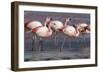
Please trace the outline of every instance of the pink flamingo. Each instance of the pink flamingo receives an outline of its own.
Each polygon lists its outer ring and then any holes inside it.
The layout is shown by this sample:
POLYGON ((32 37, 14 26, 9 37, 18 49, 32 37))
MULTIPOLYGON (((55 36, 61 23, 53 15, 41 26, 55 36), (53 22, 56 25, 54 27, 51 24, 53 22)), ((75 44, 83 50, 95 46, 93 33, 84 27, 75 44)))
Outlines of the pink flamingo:
POLYGON ((77 25, 73 25, 73 26, 67 24, 69 20, 69 18, 66 18, 65 25, 64 23, 64 28, 62 30, 64 34, 70 37, 78 37, 79 35, 79 28, 78 30, 77 25))
MULTIPOLYGON (((77 25, 77 29, 79 29, 80 33, 85 34, 89 34, 90 32, 90 26, 88 24, 84 23, 80 23, 77 25)), ((86 41, 86 38, 84 36, 83 40, 86 41)), ((85 48, 85 43, 84 46, 85 48)))
MULTIPOLYGON (((66 18, 66 20, 64 24, 64 26, 61 30, 64 34, 70 37, 78 37, 80 33, 79 30, 78 30, 76 25, 70 26, 72 25, 68 25, 68 23, 70 20, 70 18, 66 18)), ((60 51, 62 51, 65 41, 65 38, 64 38, 61 46, 60 51)), ((71 43, 69 46, 71 47, 71 43)))
MULTIPOLYGON (((88 24, 84 23, 81 23, 77 25, 73 25, 73 26, 67 24, 69 20, 69 18, 67 18, 65 22, 64 27, 62 30, 62 32, 66 35, 70 37, 77 37, 81 34, 79 33, 89 33, 90 32, 90 28, 89 28, 88 24)), ((61 48, 62 49, 64 45, 65 39, 66 38, 64 38, 61 48)), ((71 47, 71 44, 70 45, 71 47)))
MULTIPOLYGON (((32 32, 32 29, 35 29, 43 26, 40 21, 29 21, 25 23, 25 28, 27 30, 27 33, 29 33, 32 32)), ((38 47, 36 46, 36 44, 34 44, 36 42, 37 35, 35 33, 33 33, 35 35, 32 38, 33 41, 32 41, 32 45, 34 45, 34 48, 38 47)), ((32 47, 33 48, 33 47, 32 47)), ((33 50, 33 49, 32 49, 33 50)))
MULTIPOLYGON (((40 40, 42 40, 42 37, 49 37, 53 34, 52 33, 51 27, 49 23, 50 23, 51 19, 50 17, 47 17, 44 23, 44 25, 42 25, 42 23, 38 21, 34 21, 30 22, 25 26, 29 29, 30 29, 31 32, 36 34, 36 35, 40 37, 40 40)), ((33 37, 33 38, 37 38, 35 37, 37 36, 33 37)), ((39 50, 41 50, 40 48, 39 50)))
POLYGON ((57 20, 54 20, 50 22, 51 27, 54 31, 54 37, 55 47, 57 48, 58 43, 57 38, 57 32, 61 31, 59 30, 63 28, 63 23, 62 22, 57 20))
POLYGON ((32 32, 37 34, 38 36, 43 37, 48 37, 52 35, 52 31, 50 26, 49 23, 51 20, 51 18, 47 17, 45 23, 44 21, 44 25, 42 25, 42 23, 38 21, 32 21, 25 24, 26 29, 27 28, 32 32))
POLYGON ((52 32, 50 24, 49 24, 51 20, 51 18, 47 17, 45 23, 44 21, 44 25, 37 27, 33 29, 32 28, 32 32, 37 34, 37 36, 42 37, 48 37, 52 35, 52 32))

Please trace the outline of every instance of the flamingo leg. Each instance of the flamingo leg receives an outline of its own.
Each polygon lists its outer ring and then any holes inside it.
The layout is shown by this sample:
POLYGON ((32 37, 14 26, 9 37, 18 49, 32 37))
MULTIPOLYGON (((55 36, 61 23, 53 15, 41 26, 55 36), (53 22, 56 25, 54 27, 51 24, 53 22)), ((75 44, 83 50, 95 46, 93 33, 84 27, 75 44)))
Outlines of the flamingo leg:
POLYGON ((65 40, 67 38, 63 38, 63 41, 61 46, 59 50, 61 51, 59 52, 61 52, 64 46, 65 40))
POLYGON ((43 41, 41 37, 39 40, 39 52, 43 51, 43 41))
POLYGON ((69 38, 69 49, 71 49, 71 38, 69 38))
POLYGON ((32 50, 33 52, 35 48, 35 44, 34 37, 33 35, 32 42, 32 50))
POLYGON ((57 50, 57 34, 58 33, 54 32, 54 39, 55 47, 57 50))
POLYGON ((32 52, 33 56, 32 54, 32 60, 35 60, 36 57, 35 54, 38 50, 37 49, 37 36, 35 35, 33 35, 32 42, 32 50, 33 54, 32 52))
POLYGON ((84 49, 85 47, 85 39, 86 41, 85 35, 83 39, 84 41, 84 49))
POLYGON ((36 35, 33 35, 32 42, 32 50, 33 52, 36 48, 36 35))

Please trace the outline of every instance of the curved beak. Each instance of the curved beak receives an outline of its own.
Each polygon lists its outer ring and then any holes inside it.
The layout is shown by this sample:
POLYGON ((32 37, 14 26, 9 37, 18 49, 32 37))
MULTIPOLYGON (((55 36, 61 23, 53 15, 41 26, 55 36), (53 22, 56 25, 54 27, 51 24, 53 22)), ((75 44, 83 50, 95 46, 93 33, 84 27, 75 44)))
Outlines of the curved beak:
POLYGON ((88 26, 86 27, 85 28, 85 29, 90 31, 90 27, 88 26))

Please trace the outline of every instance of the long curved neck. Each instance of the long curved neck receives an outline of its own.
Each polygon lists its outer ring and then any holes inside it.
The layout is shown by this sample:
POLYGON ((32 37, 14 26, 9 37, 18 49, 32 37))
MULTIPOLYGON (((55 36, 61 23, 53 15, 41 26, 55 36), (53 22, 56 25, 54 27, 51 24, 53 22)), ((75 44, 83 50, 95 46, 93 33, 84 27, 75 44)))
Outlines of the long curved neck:
POLYGON ((50 33, 51 30, 51 25, 49 23, 46 27, 47 27, 50 33))
POLYGON ((73 26, 74 27, 76 31, 76 36, 75 34, 76 37, 79 36, 80 32, 79 29, 75 23, 73 26))
POLYGON ((47 21, 45 21, 44 24, 45 27, 47 25, 47 21))
POLYGON ((48 28, 49 31, 51 31, 51 27, 50 23, 51 19, 50 17, 47 17, 44 23, 44 26, 48 28))
POLYGON ((64 25, 65 28, 68 24, 69 20, 69 19, 70 18, 66 18, 64 25))
POLYGON ((74 36, 78 37, 80 33, 78 29, 76 27, 76 35, 74 36))
POLYGON ((44 26, 49 25, 49 23, 51 20, 51 18, 49 17, 47 17, 44 23, 44 26))

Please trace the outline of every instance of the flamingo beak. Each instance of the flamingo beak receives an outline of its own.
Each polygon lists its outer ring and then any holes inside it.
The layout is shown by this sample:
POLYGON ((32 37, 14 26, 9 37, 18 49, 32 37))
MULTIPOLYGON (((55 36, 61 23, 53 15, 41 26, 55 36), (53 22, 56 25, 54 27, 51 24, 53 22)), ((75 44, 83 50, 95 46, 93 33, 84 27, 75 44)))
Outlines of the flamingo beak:
POLYGON ((90 30, 90 27, 88 26, 85 28, 88 30, 90 30))

